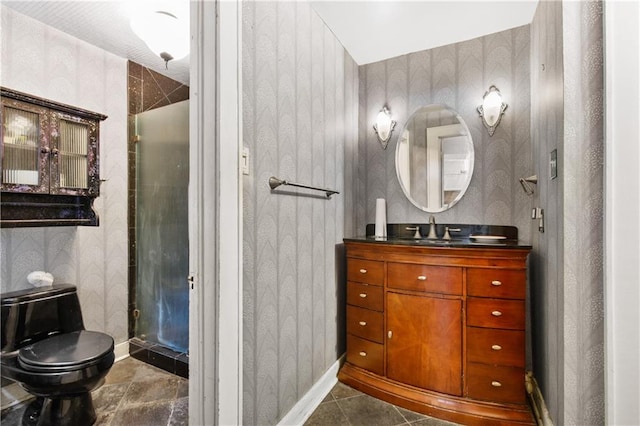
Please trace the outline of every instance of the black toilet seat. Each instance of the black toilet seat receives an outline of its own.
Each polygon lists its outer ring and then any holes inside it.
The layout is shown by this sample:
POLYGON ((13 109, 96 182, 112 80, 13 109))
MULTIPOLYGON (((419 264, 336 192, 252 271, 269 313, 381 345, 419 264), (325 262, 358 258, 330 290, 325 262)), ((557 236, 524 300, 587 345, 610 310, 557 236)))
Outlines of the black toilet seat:
POLYGON ((114 342, 110 335, 98 332, 82 330, 69 333, 59 334, 26 346, 20 349, 18 356, 18 363, 25 370, 36 372, 62 372, 82 369, 98 363, 113 352, 114 342))

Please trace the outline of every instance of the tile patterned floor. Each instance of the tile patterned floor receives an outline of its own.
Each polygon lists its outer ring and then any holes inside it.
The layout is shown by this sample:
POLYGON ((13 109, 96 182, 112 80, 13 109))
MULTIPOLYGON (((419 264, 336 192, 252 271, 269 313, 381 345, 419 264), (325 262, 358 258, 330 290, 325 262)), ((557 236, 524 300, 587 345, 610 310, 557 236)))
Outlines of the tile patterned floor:
POLYGON ((454 426, 455 423, 439 420, 395 406, 362 393, 348 386, 338 382, 329 394, 306 422, 304 426, 369 426, 373 425, 380 426, 408 425, 423 426, 454 426))
MULTIPOLYGON (((105 380, 105 384, 93 393, 93 399, 97 417, 96 426, 144 426, 169 425, 173 426, 188 425, 188 381, 184 379, 132 358, 127 358, 114 364, 105 380)), ((22 416, 27 403, 23 403, 2 412, 2 426, 20 426, 22 416)))
MULTIPOLYGON (((114 365, 105 380, 105 384, 92 393, 97 417, 96 426, 151 426, 164 425, 175 426, 188 425, 188 381, 182 378, 133 358, 127 358, 114 365)), ((306 422, 304 426, 385 426, 404 425, 427 426, 452 426, 456 424, 425 416, 393 405, 369 396, 338 382, 306 422)), ((3 411, 1 418, 2 426, 18 426, 28 402, 3 411)))

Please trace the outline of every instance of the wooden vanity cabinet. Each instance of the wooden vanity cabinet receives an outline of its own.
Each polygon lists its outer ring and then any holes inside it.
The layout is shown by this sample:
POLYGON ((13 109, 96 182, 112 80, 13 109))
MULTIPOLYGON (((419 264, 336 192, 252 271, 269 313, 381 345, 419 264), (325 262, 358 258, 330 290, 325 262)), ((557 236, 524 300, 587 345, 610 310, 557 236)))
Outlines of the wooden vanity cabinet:
POLYGON ((347 265, 347 344, 346 362, 339 373, 339 379, 350 386, 388 402, 435 417, 465 424, 533 424, 533 417, 527 404, 525 388, 525 330, 526 259, 530 249, 518 247, 503 248, 479 247, 430 247, 346 241, 347 265))

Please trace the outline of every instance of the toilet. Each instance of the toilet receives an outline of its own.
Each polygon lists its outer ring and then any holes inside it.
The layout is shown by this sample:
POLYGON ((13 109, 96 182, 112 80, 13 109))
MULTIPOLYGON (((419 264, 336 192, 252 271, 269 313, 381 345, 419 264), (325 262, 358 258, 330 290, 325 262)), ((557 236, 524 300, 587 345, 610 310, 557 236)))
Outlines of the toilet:
POLYGON ((1 297, 1 376, 19 383, 27 392, 37 397, 26 410, 22 424, 31 425, 91 425, 97 420, 90 392, 101 386, 114 361, 114 342, 112 337, 104 333, 85 330, 76 287, 69 284, 58 284, 53 286, 3 293, 1 297))

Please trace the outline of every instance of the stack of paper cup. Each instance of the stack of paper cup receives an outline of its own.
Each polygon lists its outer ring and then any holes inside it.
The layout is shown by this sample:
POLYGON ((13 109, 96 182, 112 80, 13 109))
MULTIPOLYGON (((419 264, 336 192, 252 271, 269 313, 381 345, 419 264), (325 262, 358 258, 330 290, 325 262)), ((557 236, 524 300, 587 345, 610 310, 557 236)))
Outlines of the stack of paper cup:
POLYGON ((376 201, 376 209, 375 232, 375 237, 378 238, 386 237, 387 235, 386 207, 385 199, 379 197, 376 201))

